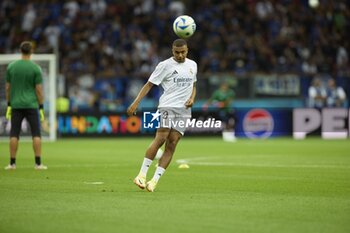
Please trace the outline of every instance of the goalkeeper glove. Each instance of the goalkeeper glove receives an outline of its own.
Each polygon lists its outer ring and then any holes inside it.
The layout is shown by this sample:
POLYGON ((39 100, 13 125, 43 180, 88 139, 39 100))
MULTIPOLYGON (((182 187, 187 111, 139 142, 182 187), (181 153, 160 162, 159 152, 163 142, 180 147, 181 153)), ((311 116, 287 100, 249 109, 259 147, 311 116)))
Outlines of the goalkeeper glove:
POLYGON ((6 113, 6 119, 9 120, 11 119, 12 113, 12 109, 10 105, 8 105, 6 113))
POLYGON ((39 107, 40 121, 44 121, 45 118, 44 111, 42 103, 39 107))

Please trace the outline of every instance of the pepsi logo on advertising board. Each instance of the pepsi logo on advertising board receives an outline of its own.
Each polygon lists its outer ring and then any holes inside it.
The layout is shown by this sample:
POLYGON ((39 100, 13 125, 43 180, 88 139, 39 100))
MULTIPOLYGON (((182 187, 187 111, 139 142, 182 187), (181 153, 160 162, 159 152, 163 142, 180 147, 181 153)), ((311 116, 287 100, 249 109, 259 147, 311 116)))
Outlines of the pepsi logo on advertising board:
POLYGON ((265 138, 269 137, 272 133, 274 128, 274 122, 273 118, 269 112, 263 109, 252 109, 244 116, 243 123, 243 129, 246 136, 250 138, 265 138))

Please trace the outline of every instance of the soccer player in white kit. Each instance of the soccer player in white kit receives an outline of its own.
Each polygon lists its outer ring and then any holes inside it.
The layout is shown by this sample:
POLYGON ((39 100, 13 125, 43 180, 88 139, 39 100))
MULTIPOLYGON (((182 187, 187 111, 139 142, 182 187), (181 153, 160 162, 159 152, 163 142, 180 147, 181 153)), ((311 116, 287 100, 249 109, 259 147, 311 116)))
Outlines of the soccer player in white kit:
MULTIPOLYGON (((196 88, 197 62, 187 58, 188 51, 187 42, 182 39, 176 39, 172 45, 172 52, 173 56, 159 63, 151 75, 147 83, 143 86, 138 95, 127 110, 128 115, 134 115, 138 106, 143 97, 147 94, 154 85, 161 85, 164 91, 159 100, 158 108, 162 114, 161 119, 168 117, 173 120, 183 120, 190 117, 192 107, 196 94, 196 88)), ((139 173, 134 180, 135 184, 142 189, 146 188, 150 192, 154 191, 159 180, 170 163, 177 144, 185 132, 185 127, 178 127, 170 124, 162 125, 158 128, 154 139, 147 150, 139 173), (146 183, 147 172, 158 150, 165 142, 165 149, 163 155, 160 160, 153 177, 150 181, 146 183)))

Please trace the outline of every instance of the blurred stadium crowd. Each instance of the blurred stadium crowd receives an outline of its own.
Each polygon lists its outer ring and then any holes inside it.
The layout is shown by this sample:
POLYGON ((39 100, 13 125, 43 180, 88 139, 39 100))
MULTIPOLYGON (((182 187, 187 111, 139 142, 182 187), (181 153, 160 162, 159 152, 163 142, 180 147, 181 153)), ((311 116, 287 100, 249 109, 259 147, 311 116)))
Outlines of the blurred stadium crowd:
MULTIPOLYGON (((72 0, 68 1, 50 0, 2 0, 0 8, 0 53, 13 53, 18 51, 18 46, 21 41, 30 39, 36 43, 36 53, 49 53, 54 52, 59 55, 59 71, 66 81, 65 94, 70 97, 73 109, 97 107, 102 110, 122 110, 131 98, 135 96, 158 62, 171 55, 170 45, 175 36, 172 30, 172 21, 180 14, 190 14, 197 22, 197 32, 189 41, 190 52, 189 57, 197 61, 200 75, 214 73, 231 73, 237 76, 244 76, 252 72, 277 73, 294 73, 311 78, 317 74, 326 74, 337 80, 350 77, 349 55, 350 21, 350 2, 346 0, 321 0, 318 8, 309 7, 308 0, 185 0, 180 1, 162 0, 72 0)), ((160 93, 155 89, 150 93, 150 97, 156 98, 160 93)))

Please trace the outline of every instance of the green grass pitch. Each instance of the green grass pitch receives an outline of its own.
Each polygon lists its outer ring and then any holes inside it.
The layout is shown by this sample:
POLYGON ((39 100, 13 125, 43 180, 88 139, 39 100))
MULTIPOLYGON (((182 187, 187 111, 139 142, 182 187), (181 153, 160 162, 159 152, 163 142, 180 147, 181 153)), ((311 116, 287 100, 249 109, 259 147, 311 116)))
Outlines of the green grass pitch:
MULTIPOLYGON (((18 154, 16 171, 6 171, 2 168, 8 164, 8 143, 0 142, 0 233, 36 233, 47 232, 52 233, 151 232, 266 232, 350 232, 350 144, 348 140, 324 140, 313 138, 300 141, 289 139, 257 140, 240 140, 235 143, 226 143, 218 138, 184 138, 180 142, 171 165, 161 179, 155 192, 149 193, 136 187, 132 182, 139 170, 145 150, 153 138, 65 140, 43 144, 43 162, 50 168, 46 171, 34 171, 31 143, 21 142, 18 154), (190 164, 190 169, 178 169, 177 160, 185 160, 190 164), (92 182, 104 182, 99 185, 92 182)), ((155 169, 153 165, 147 177, 150 179, 155 169)))

